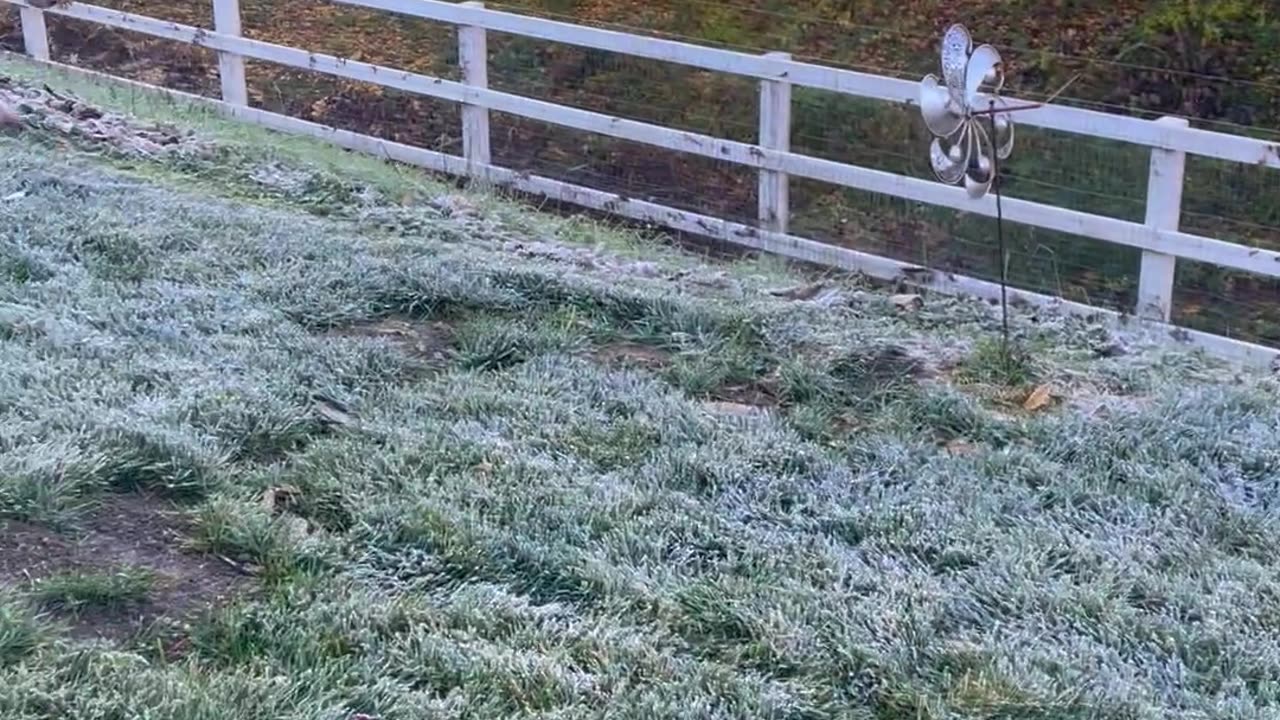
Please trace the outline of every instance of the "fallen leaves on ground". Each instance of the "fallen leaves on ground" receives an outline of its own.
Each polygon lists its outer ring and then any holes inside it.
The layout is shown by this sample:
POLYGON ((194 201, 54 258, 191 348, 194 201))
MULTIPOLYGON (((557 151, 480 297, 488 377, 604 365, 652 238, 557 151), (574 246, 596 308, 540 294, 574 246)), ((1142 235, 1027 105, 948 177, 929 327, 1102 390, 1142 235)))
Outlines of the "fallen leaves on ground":
POLYGON ((1047 384, 1042 384, 1034 389, 1028 396, 1023 403, 1023 408, 1029 412, 1035 412, 1046 408, 1053 400, 1053 394, 1052 387, 1047 384))

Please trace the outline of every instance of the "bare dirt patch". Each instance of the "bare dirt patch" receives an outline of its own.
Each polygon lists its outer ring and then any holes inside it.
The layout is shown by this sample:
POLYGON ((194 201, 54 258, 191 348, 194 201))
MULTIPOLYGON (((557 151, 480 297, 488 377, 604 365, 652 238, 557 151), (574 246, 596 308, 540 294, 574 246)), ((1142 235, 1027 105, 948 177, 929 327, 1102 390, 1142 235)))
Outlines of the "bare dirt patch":
POLYGON ((749 384, 724 386, 713 393, 713 399, 720 402, 729 403, 765 409, 779 406, 779 400, 774 390, 763 381, 749 384))
POLYGON ((710 399, 703 402, 704 409, 714 415, 745 417, 760 415, 776 409, 780 406, 779 398, 769 382, 766 380, 747 384, 722 386, 711 394, 710 399))
POLYGON ((135 635, 162 618, 178 621, 223 603, 247 589, 250 578, 216 558, 184 551, 187 523, 182 514, 165 501, 147 494, 107 495, 99 506, 75 529, 62 534, 47 527, 16 521, 0 524, 0 586, 30 588, 48 578, 73 574, 109 575, 127 567, 150 572, 153 581, 144 597, 117 607, 58 608, 58 613, 70 623, 74 637, 122 640, 135 635))
POLYGON ((881 387, 895 383, 917 381, 928 375, 928 366, 925 360, 902 347, 895 345, 883 345, 869 348, 863 348, 839 358, 833 365, 831 371, 833 376, 855 388, 881 387))
POLYGON ((636 343, 620 342, 603 346, 594 353, 596 361, 608 365, 635 366, 651 369, 658 369, 668 366, 672 359, 671 353, 656 347, 636 343))
POLYGON ((371 338, 381 339, 393 344, 407 354, 428 365, 437 365, 448 359, 452 353, 454 330, 448 323, 437 321, 427 321, 401 316, 394 316, 374 321, 359 323, 334 329, 331 334, 342 337, 371 338))

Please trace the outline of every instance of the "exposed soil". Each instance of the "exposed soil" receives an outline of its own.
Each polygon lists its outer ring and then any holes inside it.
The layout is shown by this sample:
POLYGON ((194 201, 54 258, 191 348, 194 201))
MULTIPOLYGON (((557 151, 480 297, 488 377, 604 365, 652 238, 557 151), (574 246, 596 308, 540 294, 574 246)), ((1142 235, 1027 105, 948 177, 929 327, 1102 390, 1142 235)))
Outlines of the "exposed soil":
POLYGON ((331 334, 343 337, 376 338, 386 340, 427 367, 438 366, 452 354, 453 328, 447 323, 439 321, 426 321, 403 316, 392 316, 384 319, 350 325, 334 329, 331 334))
POLYGON ((744 384, 724 385, 713 391, 708 398, 702 402, 703 409, 714 415, 741 417, 754 417, 778 409, 782 404, 770 377, 744 384))
POLYGON ((727 386, 718 389, 713 395, 714 399, 721 404, 725 403, 763 409, 776 407, 779 403, 777 396, 771 388, 762 382, 750 383, 752 384, 727 386))
POLYGON ((620 342, 607 345, 597 350, 594 356, 597 361, 607 365, 636 366, 648 369, 658 369, 668 366, 671 361, 671 354, 659 348, 636 343, 620 342))
POLYGON ((76 637, 125 640, 162 619, 180 621, 223 603, 247 589, 250 578, 215 557, 188 552, 183 548, 188 527, 184 516, 165 500, 145 494, 121 494, 105 496, 99 506, 74 529, 64 533, 31 523, 12 521, 0 525, 0 586, 24 588, 41 579, 72 573, 109 574, 127 566, 154 572, 154 582, 144 600, 118 608, 63 609, 58 612, 76 637))
POLYGON ((859 367, 864 377, 871 381, 882 384, 909 379, 916 379, 926 375, 926 365, 923 359, 914 355, 904 347, 893 345, 883 345, 864 355, 845 357, 846 368, 850 362, 859 367))

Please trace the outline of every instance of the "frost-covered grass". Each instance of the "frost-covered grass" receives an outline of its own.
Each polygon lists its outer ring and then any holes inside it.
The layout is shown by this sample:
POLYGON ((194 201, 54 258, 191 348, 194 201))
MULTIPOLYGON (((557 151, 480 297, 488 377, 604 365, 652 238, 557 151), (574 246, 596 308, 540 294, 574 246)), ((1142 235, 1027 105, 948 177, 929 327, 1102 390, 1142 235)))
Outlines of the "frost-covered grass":
POLYGON ((104 493, 142 489, 165 494, 192 512, 191 546, 255 571, 256 591, 191 623, 118 644, 78 642, 39 611, 40 595, 17 588, 0 595, 0 712, 7 718, 463 718, 1060 718, 1273 717, 1280 709, 1280 520, 1280 393, 1273 378, 1235 372, 1192 355, 1133 343, 1122 357, 1098 357, 1108 331, 1081 321, 1019 315, 1017 366, 989 369, 997 323, 983 304, 930 297, 921 311, 899 311, 886 295, 837 277, 815 302, 772 293, 809 280, 765 261, 715 264, 586 222, 540 216, 494 199, 423 203, 441 186, 406 176, 413 197, 263 149, 265 134, 208 162, 121 168, 26 140, 0 140, 0 371, 0 516, 72 532, 104 493), (364 328, 390 317, 438 333, 439 354, 364 328), (1059 401, 1035 413, 1020 408, 1030 389, 1048 382, 1059 401))
POLYGON ((55 575, 38 581, 34 587, 34 597, 45 604, 71 608, 90 607, 114 608, 140 601, 145 598, 152 584, 153 578, 151 571, 134 567, 123 567, 107 573, 78 572, 55 575))

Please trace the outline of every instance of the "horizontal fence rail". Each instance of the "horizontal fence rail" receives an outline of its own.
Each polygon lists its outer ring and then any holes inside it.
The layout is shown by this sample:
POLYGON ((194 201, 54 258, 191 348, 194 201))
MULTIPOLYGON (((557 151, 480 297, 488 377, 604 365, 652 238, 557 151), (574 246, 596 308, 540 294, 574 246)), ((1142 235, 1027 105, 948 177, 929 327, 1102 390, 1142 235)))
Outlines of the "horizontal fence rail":
MULTIPOLYGON (((990 284, 787 235, 787 178, 793 176, 991 217, 997 213, 994 197, 971 200, 963 188, 790 152, 790 88, 800 86, 898 103, 916 103, 917 85, 908 81, 796 61, 782 53, 755 55, 486 9, 478 1, 459 4, 429 0, 333 0, 338 3, 398 13, 458 25, 461 82, 241 37, 238 0, 214 0, 215 31, 82 3, 71 3, 40 11, 23 0, 0 0, 20 7, 27 52, 41 61, 49 59, 45 12, 217 50, 224 104, 234 115, 283 130, 324 136, 349 146, 361 144, 342 132, 249 108, 243 61, 247 58, 337 76, 458 103, 463 107, 463 156, 401 151, 398 159, 458 175, 481 178, 569 202, 789 256, 950 291, 992 297, 990 284), (488 89, 486 29, 754 78, 761 83, 760 143, 738 142, 488 89), (490 163, 488 110, 749 167, 760 173, 760 227, 755 228, 507 170, 490 163)), ((1177 257, 1280 279, 1280 252, 1226 242, 1178 230, 1185 158, 1189 154, 1280 169, 1280 145, 1253 138, 1189 128, 1185 120, 1170 118, 1154 121, 1048 104, 1018 115, 1024 124, 1151 147, 1152 156, 1146 222, 1139 223, 1008 197, 1004 198, 1003 216, 1010 221, 1143 250, 1136 316, 1157 321, 1169 321, 1177 257)), ((1272 350, 1224 339, 1200 343, 1249 360, 1273 361, 1272 350)), ((1083 305, 1063 303, 1076 311, 1103 312, 1083 305)), ((369 137, 383 155, 392 145, 369 137)), ((1030 302, 1047 299, 1030 292, 1020 294, 1030 302)), ((1182 337, 1205 338, 1204 333, 1182 333, 1182 337)))
MULTIPOLYGON (((428 0, 334 0, 342 4, 389 11, 420 18, 482 28, 517 35, 767 80, 783 80, 790 84, 864 98, 916 104, 919 90, 915 82, 792 60, 772 54, 761 56, 538 18, 428 0)), ((1046 105, 1038 109, 1019 113, 1019 122, 1034 126, 1234 161, 1280 168, 1280 144, 1197 129, 1152 126, 1148 121, 1059 105, 1046 105)))

